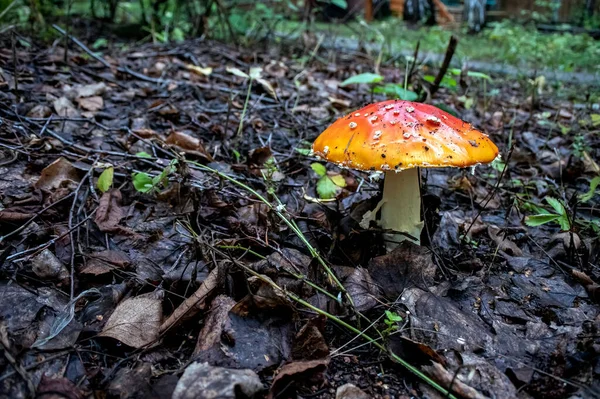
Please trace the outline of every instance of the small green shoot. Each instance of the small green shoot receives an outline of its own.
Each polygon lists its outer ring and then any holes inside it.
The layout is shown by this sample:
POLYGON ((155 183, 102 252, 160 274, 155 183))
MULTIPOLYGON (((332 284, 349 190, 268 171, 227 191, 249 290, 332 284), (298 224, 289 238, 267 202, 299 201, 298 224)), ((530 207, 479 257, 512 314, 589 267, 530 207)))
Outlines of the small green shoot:
POLYGON ((592 179, 590 183, 590 187, 589 191, 584 194, 583 193, 580 197, 580 201, 584 203, 590 201, 594 196, 595 195, 599 185, 600 185, 600 176, 597 176, 592 179))
POLYGON ((135 189, 139 192, 144 193, 148 193, 154 191, 158 191, 162 188, 166 188, 168 184, 168 176, 175 172, 176 168, 177 160, 172 160, 169 165, 164 168, 159 175, 152 177, 148 174, 144 172, 132 173, 132 181, 135 189))
POLYGON ((142 151, 135 154, 136 156, 140 158, 144 158, 149 159, 147 158, 152 158, 152 155, 151 155, 146 152, 142 151))
POLYGON ((563 231, 569 231, 571 228, 571 223, 565 207, 562 202, 552 197, 545 197, 546 200, 556 213, 545 212, 534 215, 525 217, 525 223, 527 226, 534 227, 553 222, 558 223, 563 231))
POLYGON ((315 173, 319 176, 316 187, 317 193, 321 199, 331 199, 335 198, 346 184, 344 177, 339 174, 332 175, 328 175, 325 166, 319 163, 312 163, 311 167, 315 173))
POLYGON ((114 175, 114 169, 111 165, 111 167, 106 168, 101 174, 98 179, 97 184, 97 188, 103 193, 104 193, 110 189, 113 183, 114 175))

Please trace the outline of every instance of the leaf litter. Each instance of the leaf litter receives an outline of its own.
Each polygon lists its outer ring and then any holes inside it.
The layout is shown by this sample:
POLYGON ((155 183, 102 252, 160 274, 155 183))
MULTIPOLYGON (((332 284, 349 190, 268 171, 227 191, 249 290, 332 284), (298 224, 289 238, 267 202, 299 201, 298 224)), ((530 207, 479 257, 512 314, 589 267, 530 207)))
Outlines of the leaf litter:
MULTIPOLYGON (((311 141, 331 120, 364 105, 373 95, 367 87, 341 83, 371 68, 366 57, 320 49, 318 57, 305 64, 297 56, 304 50, 297 44, 273 53, 243 50, 202 40, 169 47, 142 45, 104 56, 119 65, 119 74, 91 57, 63 65, 63 49, 19 49, 19 93, 3 85, 0 94, 0 151, 8 158, 0 164, 0 229, 2 282, 0 287, 1 393, 16 398, 27 397, 29 391, 79 398, 97 392, 126 398, 142 392, 148 397, 235 397, 238 392, 257 397, 443 397, 361 337, 324 316, 325 312, 376 337, 452 394, 468 398, 588 397, 596 394, 600 360, 598 353, 599 224, 597 182, 600 145, 596 112, 568 83, 559 88, 572 94, 568 99, 553 92, 533 103, 528 81, 494 79, 495 97, 470 101, 443 87, 433 99, 491 134, 503 151, 503 164, 474 171, 429 170, 422 175, 428 236, 421 248, 406 242, 387 255, 376 227, 360 223, 377 202, 380 184, 366 175, 321 164, 306 154, 311 141), (343 291, 323 264, 340 280, 343 291), (326 259, 321 264, 313 249, 326 259)), ((0 52, 2 74, 12 77, 11 57, 0 52)), ((378 72, 387 79, 398 74, 398 69, 384 62, 378 72)))

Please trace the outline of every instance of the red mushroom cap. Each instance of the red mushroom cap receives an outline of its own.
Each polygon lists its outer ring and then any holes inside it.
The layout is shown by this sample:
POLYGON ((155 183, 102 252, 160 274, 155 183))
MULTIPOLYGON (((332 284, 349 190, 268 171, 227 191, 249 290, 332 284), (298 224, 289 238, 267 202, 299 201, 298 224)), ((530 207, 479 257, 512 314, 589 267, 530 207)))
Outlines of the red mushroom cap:
POLYGON ((312 148, 315 155, 340 166, 361 170, 401 170, 416 167, 465 167, 493 161, 498 154, 498 148, 487 135, 475 129, 469 124, 431 105, 397 100, 390 100, 369 105, 337 120, 322 133, 315 141, 312 148))

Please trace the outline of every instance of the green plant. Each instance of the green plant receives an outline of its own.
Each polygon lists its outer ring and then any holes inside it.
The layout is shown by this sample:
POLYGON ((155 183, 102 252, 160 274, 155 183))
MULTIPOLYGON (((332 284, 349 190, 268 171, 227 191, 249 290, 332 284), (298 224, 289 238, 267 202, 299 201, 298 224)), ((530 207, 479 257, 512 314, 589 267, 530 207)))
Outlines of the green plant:
POLYGON ((97 188, 103 193, 109 190, 113 183, 114 175, 114 169, 111 165, 103 171, 99 177, 97 183, 97 188))
POLYGON ((167 187, 168 185, 168 176, 175 172, 178 161, 174 159, 156 176, 152 177, 147 173, 143 172, 132 173, 132 181, 135 188, 138 192, 147 193, 158 191, 167 187))
POLYGON ((590 201, 595 195, 599 185, 600 185, 600 176, 595 176, 590 182, 590 187, 588 191, 580 196, 580 201, 584 203, 590 201))
POLYGON ((385 316, 384 323, 387 325, 386 329, 382 331, 383 336, 387 336, 399 329, 398 323, 403 322, 403 317, 399 315, 395 312, 389 310, 385 310, 385 316))
POLYGON ((373 92, 387 95, 388 97, 397 98, 408 101, 414 101, 418 99, 418 94, 407 89, 405 85, 393 83, 386 83, 382 84, 384 77, 378 74, 372 73, 364 73, 352 76, 342 82, 339 86, 345 86, 353 84, 367 84, 371 86, 373 92))
POLYGON ((533 227, 538 226, 552 222, 557 222, 563 231, 567 231, 571 230, 571 221, 567 212, 566 208, 562 202, 555 198, 551 197, 545 197, 546 200, 553 209, 555 213, 553 213, 543 210, 536 215, 528 216, 525 219, 526 225, 533 227))
POLYGON ((311 166, 312 170, 319 176, 319 180, 317 182, 316 189, 317 193, 321 199, 332 199, 336 197, 346 185, 344 177, 339 174, 328 174, 325 166, 319 163, 312 163, 311 166))

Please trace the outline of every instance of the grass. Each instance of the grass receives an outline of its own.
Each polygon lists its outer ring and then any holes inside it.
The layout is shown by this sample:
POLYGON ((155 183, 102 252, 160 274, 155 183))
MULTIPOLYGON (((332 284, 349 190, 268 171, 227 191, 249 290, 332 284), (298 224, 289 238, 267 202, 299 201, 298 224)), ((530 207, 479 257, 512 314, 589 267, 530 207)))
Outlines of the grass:
MULTIPOLYGON (((597 61, 600 57, 600 43, 586 34, 554 33, 540 33, 533 26, 517 24, 508 20, 492 23, 480 34, 469 34, 463 29, 447 29, 440 27, 426 27, 410 28, 402 21, 396 18, 389 18, 385 20, 373 22, 367 26, 358 22, 350 22, 345 24, 325 23, 314 23, 314 32, 325 34, 329 37, 344 37, 350 39, 380 43, 385 39, 384 50, 412 52, 417 42, 421 42, 421 51, 430 53, 443 54, 451 34, 457 35, 461 39, 454 58, 460 60, 473 60, 539 70, 546 69, 568 72, 582 72, 599 73, 600 69, 597 61)), ((283 33, 298 31, 302 23, 288 20, 278 25, 283 33)))

